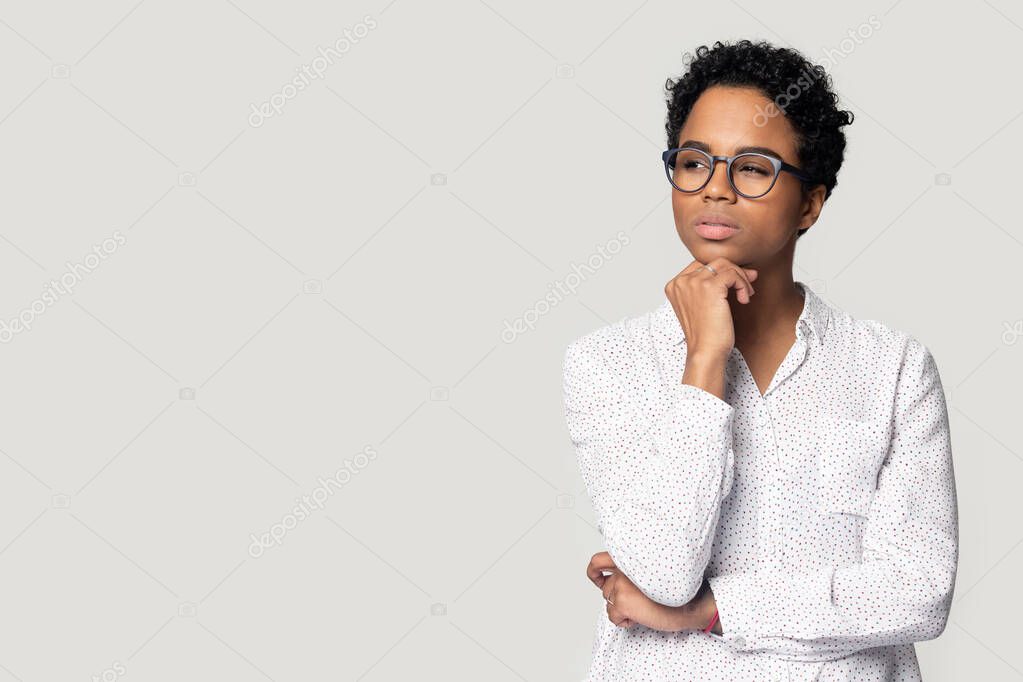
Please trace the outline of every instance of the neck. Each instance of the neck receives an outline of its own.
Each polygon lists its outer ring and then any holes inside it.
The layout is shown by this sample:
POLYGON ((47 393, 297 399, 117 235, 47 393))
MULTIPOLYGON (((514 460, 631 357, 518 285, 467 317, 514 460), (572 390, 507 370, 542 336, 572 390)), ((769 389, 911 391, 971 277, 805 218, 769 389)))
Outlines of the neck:
POLYGON ((765 341, 777 335, 787 335, 794 334, 795 325, 804 307, 803 295, 795 283, 790 269, 767 271, 758 269, 758 277, 752 283, 756 292, 748 304, 739 303, 732 292, 729 296, 729 300, 735 331, 736 345, 753 344, 765 341))

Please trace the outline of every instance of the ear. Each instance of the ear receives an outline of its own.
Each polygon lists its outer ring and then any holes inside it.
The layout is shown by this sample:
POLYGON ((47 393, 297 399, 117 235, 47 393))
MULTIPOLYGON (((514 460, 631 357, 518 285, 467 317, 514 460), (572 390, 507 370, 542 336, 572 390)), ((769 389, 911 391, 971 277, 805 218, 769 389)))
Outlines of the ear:
POLYGON ((818 184, 811 189, 804 193, 803 202, 801 206, 800 219, 796 227, 797 230, 807 229, 815 224, 822 210, 824 204, 826 193, 826 187, 822 184, 818 184))

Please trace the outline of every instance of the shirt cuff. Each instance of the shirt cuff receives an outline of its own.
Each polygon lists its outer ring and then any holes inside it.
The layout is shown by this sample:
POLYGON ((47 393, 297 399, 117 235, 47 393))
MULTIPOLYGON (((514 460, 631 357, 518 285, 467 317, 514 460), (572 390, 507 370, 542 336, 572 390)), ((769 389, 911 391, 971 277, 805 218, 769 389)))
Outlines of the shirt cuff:
POLYGON ((737 651, 747 651, 755 647, 754 625, 750 615, 756 612, 756 606, 749 608, 751 600, 755 600, 755 594, 751 591, 742 574, 722 574, 707 579, 717 607, 718 619, 722 629, 721 635, 712 632, 708 633, 713 637, 724 642, 737 651))
POLYGON ((707 451, 719 453, 731 452, 732 446, 732 429, 735 410, 731 405, 715 395, 697 386, 679 383, 671 403, 661 418, 660 431, 656 438, 660 452, 694 452, 707 451))
POLYGON ((678 383, 676 389, 674 400, 664 414, 663 423, 666 431, 665 436, 672 438, 682 437, 688 439, 699 433, 705 434, 707 443, 718 448, 725 445, 731 447, 733 417, 735 412, 734 408, 728 403, 712 393, 694 385, 678 383))

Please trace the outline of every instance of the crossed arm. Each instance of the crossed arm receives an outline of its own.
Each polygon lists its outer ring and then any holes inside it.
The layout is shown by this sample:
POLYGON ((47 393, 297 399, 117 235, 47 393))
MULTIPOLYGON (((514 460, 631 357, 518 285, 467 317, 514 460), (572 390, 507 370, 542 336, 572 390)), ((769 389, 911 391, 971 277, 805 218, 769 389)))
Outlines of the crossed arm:
POLYGON ((567 348, 564 363, 564 394, 566 421, 586 487, 594 506, 598 526, 612 561, 650 600, 676 608, 692 601, 701 586, 710 557, 721 502, 731 489, 733 464, 731 428, 734 410, 729 404, 705 390, 679 382, 667 409, 648 431, 643 431, 643 422, 630 412, 618 379, 609 371, 595 346, 574 343, 567 348))

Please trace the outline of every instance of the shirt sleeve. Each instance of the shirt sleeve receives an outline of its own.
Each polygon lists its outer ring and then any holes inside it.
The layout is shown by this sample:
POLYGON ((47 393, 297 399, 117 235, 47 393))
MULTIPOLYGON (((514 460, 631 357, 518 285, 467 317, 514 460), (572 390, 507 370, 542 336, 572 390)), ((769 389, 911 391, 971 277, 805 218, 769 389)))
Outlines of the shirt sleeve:
POLYGON ((851 565, 774 569, 718 575, 707 579, 716 600, 723 635, 711 634, 736 650, 766 652, 789 660, 812 661, 835 660, 862 649, 934 639, 945 630, 958 563, 958 515, 947 411, 939 374, 929 350, 910 336, 897 383, 891 441, 882 466, 864 529, 861 563, 851 565))
MULTIPOLYGON (((711 551, 722 499, 730 492, 733 473, 732 406, 704 389, 682 384, 680 374, 666 404, 658 398, 652 403, 665 408, 654 420, 634 413, 617 373, 612 372, 595 346, 578 340, 567 348, 564 360, 564 408, 568 430, 606 549, 617 566, 649 599, 670 606, 680 606, 692 600, 700 588, 711 551)), ((639 405, 652 397, 644 396, 639 405)))

